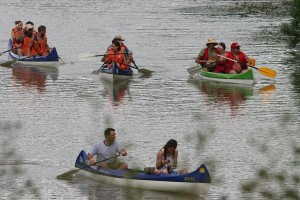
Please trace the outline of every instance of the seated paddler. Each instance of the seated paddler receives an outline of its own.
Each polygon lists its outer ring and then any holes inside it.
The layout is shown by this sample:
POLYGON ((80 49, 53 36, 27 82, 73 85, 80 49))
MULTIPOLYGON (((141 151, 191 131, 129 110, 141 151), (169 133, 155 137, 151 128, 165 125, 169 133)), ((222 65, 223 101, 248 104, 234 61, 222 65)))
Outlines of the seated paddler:
POLYGON ((107 128, 104 132, 105 139, 104 140, 100 140, 97 144, 94 145, 88 153, 88 157, 90 164, 90 166, 97 164, 97 166, 105 169, 122 170, 127 169, 129 165, 125 162, 119 162, 117 159, 118 156, 126 156, 127 154, 126 150, 122 148, 120 144, 116 141, 116 134, 115 129, 111 128, 107 128), (94 156, 96 157, 96 161, 94 160, 94 156))

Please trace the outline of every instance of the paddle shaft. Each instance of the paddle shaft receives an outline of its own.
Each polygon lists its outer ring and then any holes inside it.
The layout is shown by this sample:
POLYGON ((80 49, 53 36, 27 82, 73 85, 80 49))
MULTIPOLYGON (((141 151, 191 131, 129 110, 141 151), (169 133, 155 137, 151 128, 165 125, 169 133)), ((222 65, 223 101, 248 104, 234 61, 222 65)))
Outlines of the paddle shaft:
POLYGON ((10 49, 0 53, 0 56, 5 53, 15 49, 17 48, 12 48, 10 49))
MULTIPOLYGON (((126 52, 123 52, 121 53, 107 54, 102 54, 90 55, 96 57, 102 56, 115 55, 122 54, 126 54, 126 52)), ((89 55, 88 57, 90 57, 89 55)))
POLYGON ((93 165, 88 165, 84 166, 81 168, 73 170, 67 172, 57 176, 58 179, 64 179, 62 178, 70 176, 78 172, 79 170, 84 169, 88 167, 93 166, 101 162, 105 162, 104 161, 112 159, 117 157, 121 155, 119 153, 118 155, 108 158, 105 159, 94 163, 93 165))
POLYGON ((133 63, 136 69, 138 70, 139 69, 135 63, 133 63))
MULTIPOLYGON (((274 78, 275 78, 276 75, 276 71, 268 68, 267 67, 263 67, 259 68, 249 65, 248 66, 257 70, 262 74, 269 77, 274 78)), ((228 58, 224 56, 218 55, 218 56, 232 61, 237 62, 241 64, 241 63, 235 60, 228 58)))
MULTIPOLYGON (((104 159, 100 161, 96 162, 92 165, 91 166, 95 165, 101 162, 105 162, 104 161, 112 159, 117 157, 121 155, 119 153, 118 155, 108 158, 104 159)), ((79 169, 82 169, 86 167, 86 166, 82 168, 79 169)))
MULTIPOLYGON (((236 62, 240 64, 244 64, 236 60, 232 59, 229 58, 221 55, 216 55, 218 56, 226 59, 231 61, 236 62)), ((249 65, 248 66, 256 69, 259 70, 259 69, 253 66, 249 65)))

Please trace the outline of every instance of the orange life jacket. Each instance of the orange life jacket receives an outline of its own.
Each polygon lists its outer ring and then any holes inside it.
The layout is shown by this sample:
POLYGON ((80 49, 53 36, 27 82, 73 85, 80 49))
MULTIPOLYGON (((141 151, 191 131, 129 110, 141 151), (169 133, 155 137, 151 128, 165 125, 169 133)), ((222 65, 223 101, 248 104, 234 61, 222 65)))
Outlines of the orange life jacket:
POLYGON ((44 55, 45 55, 49 53, 48 51, 47 38, 45 37, 39 42, 40 50, 44 55))
POLYGON ((13 47, 20 42, 15 38, 21 33, 22 29, 19 29, 15 27, 15 28, 12 29, 12 30, 14 37, 12 41, 12 47, 13 47))
POLYGON ((33 47, 32 45, 31 55, 35 55, 42 54, 42 52, 39 45, 38 46, 38 42, 35 40, 33 40, 33 47))
POLYGON ((114 62, 115 61, 118 65, 119 63, 120 68, 124 70, 128 68, 127 67, 124 60, 124 56, 122 51, 120 51, 116 53, 114 51, 110 50, 107 54, 109 55, 107 57, 108 61, 108 65, 106 66, 110 67, 112 65, 110 64, 114 62))
POLYGON ((25 38, 24 36, 22 48, 23 52, 23 55, 28 55, 29 53, 29 48, 31 40, 30 38, 26 36, 25 38))

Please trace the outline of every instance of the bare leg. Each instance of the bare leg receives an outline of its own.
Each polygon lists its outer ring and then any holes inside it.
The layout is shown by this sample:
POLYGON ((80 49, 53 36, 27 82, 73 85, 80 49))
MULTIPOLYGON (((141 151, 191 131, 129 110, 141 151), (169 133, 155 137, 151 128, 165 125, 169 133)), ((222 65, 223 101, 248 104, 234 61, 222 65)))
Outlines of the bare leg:
POLYGON ((20 48, 18 48, 17 51, 17 53, 19 56, 23 56, 23 50, 20 48))

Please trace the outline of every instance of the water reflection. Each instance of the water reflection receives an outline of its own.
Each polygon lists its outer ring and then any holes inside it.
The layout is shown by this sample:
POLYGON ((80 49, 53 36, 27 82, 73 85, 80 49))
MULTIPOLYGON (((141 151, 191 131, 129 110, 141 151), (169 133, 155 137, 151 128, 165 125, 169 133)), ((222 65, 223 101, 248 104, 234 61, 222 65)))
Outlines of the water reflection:
POLYGON ((121 187, 107 184, 103 184, 94 180, 85 177, 80 175, 76 174, 73 179, 68 181, 68 184, 76 185, 80 192, 89 199, 129 199, 133 200, 150 199, 157 199, 155 198, 163 199, 186 200, 204 200, 204 198, 199 196, 172 193, 166 192, 162 192, 146 190, 134 189, 125 187, 121 187))
POLYGON ((103 95, 107 97, 113 106, 117 106, 121 104, 123 101, 126 95, 130 95, 129 86, 130 80, 126 80, 122 81, 114 82, 109 81, 101 80, 105 90, 104 91, 103 95))
POLYGON ((24 86, 27 88, 34 87, 36 87, 39 92, 44 92, 46 89, 46 81, 49 76, 52 80, 57 80, 58 76, 58 69, 54 68, 33 66, 29 66, 22 64, 17 63, 12 66, 12 71, 13 79, 15 82, 24 86))
POLYGON ((191 79, 187 81, 197 88, 205 95, 205 99, 209 102, 215 102, 222 105, 228 104, 231 109, 231 110, 235 110, 239 108, 240 105, 244 104, 247 99, 248 98, 253 95, 253 86, 251 85, 245 85, 231 84, 221 83, 213 81, 199 80, 198 80, 191 79))
POLYGON ((274 84, 270 84, 272 85, 267 85, 259 89, 259 94, 261 98, 265 100, 269 100, 272 97, 276 90, 276 88, 274 84))

